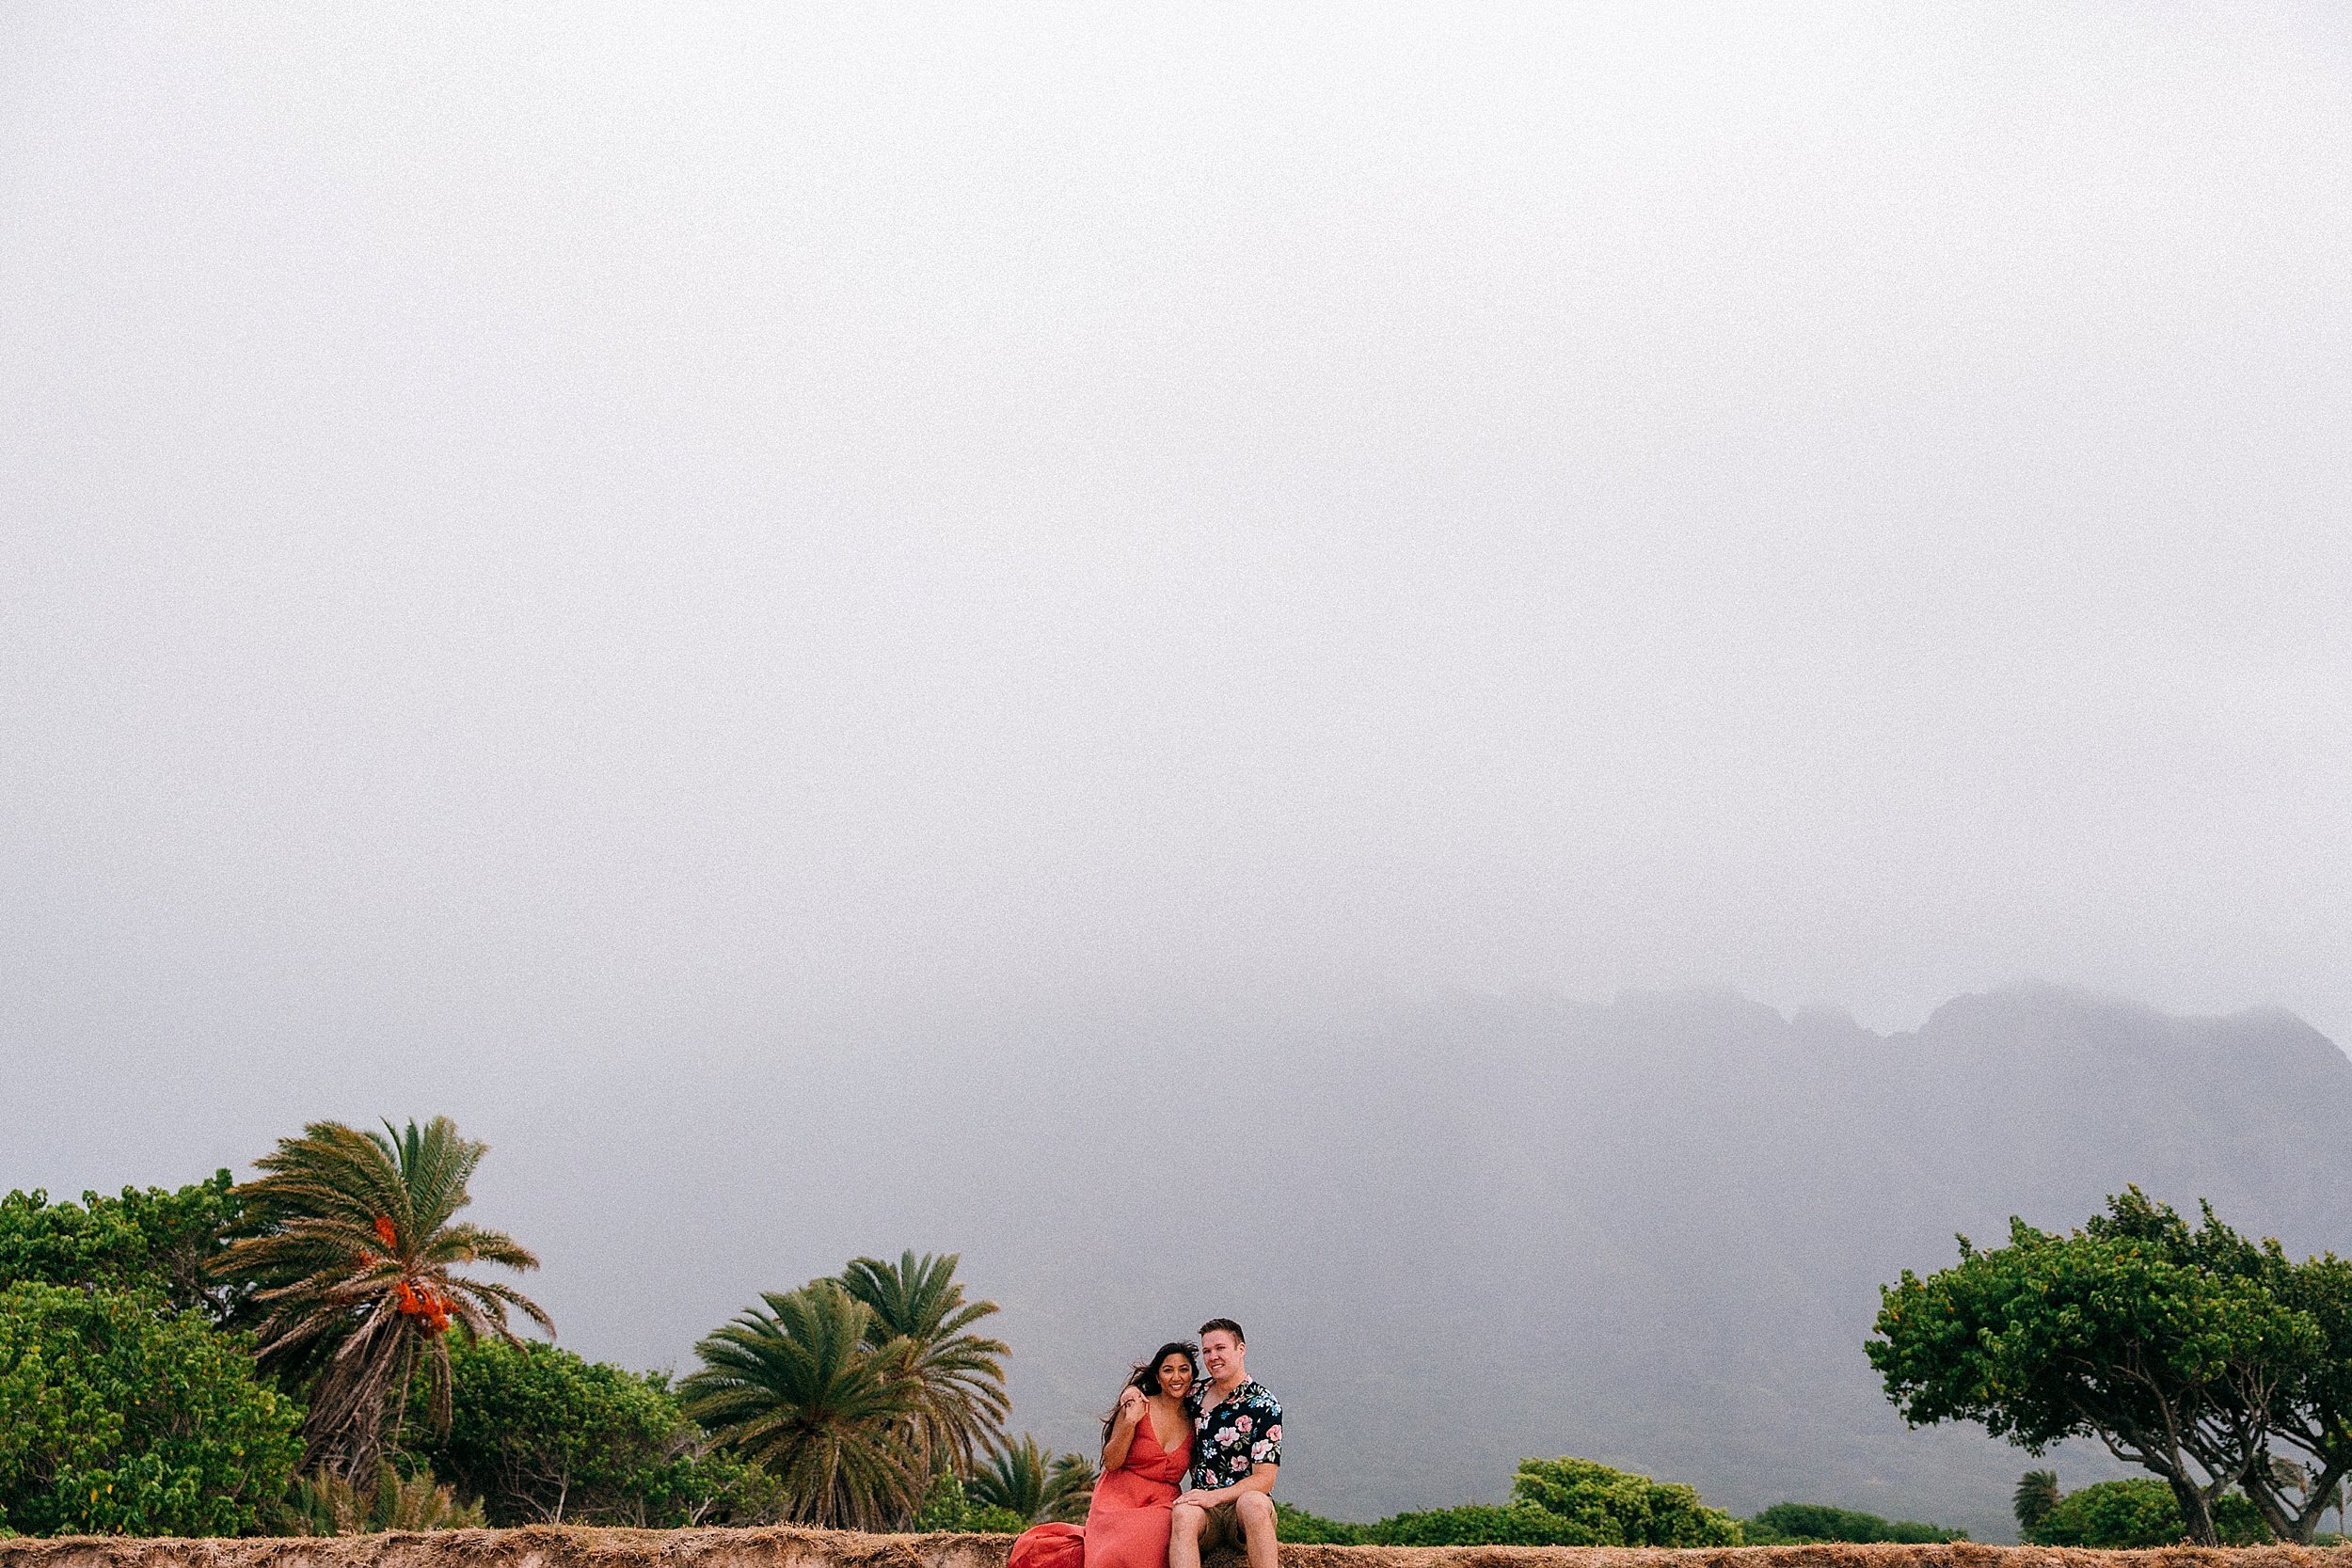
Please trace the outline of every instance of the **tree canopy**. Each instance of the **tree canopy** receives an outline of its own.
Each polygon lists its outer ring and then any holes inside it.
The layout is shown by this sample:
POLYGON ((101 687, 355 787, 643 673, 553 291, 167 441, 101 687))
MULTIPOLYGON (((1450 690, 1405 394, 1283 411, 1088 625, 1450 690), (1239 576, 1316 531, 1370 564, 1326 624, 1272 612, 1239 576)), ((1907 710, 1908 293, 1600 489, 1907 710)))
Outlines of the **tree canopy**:
POLYGON ((199 1311, 170 1307, 160 1294, 27 1282, 0 1291, 0 1528, 31 1534, 89 1533, 230 1535, 253 1533, 272 1522, 300 1457, 301 1407, 258 1378, 249 1342, 217 1332, 199 1311))
POLYGON ((481 1499, 490 1523, 501 1526, 567 1522, 643 1528, 680 1528, 715 1523, 755 1522, 765 1514, 773 1489, 764 1475, 708 1447, 661 1374, 637 1373, 544 1343, 511 1344, 493 1338, 453 1350, 452 1420, 439 1433, 421 1418, 425 1389, 411 1391, 415 1432, 406 1448, 464 1494, 481 1499))
POLYGON ((2008 1246, 1981 1251, 1962 1236, 1960 1263, 1922 1279, 1911 1272, 1884 1289, 1867 1354, 1890 1398, 1913 1425, 1968 1419, 2038 1455, 2066 1436, 2095 1437, 2119 1457, 2148 1469, 2170 1488, 2189 1539, 2210 1544, 2220 1539, 2214 1509, 2233 1487, 2241 1488, 2274 1534, 2308 1543, 2329 1490, 2352 1462, 2352 1269, 2331 1257, 2292 1263, 2274 1241, 2248 1242, 2206 1211, 2197 1228, 2133 1187, 2078 1231, 2054 1235, 2012 1219, 2008 1246), (2311 1455, 2318 1499, 2295 1496, 2272 1472, 2274 1445, 2311 1455))
POLYGON ((202 1310, 217 1321, 230 1313, 237 1292, 231 1283, 215 1278, 210 1271, 243 1212, 229 1172, 221 1169, 211 1180, 172 1190, 124 1188, 117 1197, 86 1192, 80 1204, 49 1201, 45 1191, 12 1191, 0 1197, 0 1288, 28 1282, 153 1291, 175 1308, 202 1310))

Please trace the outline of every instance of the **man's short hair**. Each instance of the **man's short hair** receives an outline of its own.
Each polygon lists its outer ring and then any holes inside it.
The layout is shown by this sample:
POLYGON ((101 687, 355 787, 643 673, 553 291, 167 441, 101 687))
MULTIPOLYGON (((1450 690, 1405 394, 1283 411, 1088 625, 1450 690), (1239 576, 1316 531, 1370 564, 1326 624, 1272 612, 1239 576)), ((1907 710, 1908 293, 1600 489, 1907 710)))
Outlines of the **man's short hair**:
POLYGON ((1239 1323, 1231 1318, 1218 1317, 1206 1321, 1197 1332, 1204 1338, 1213 1331, 1225 1331, 1238 1343, 1246 1345, 1246 1337, 1239 1323))

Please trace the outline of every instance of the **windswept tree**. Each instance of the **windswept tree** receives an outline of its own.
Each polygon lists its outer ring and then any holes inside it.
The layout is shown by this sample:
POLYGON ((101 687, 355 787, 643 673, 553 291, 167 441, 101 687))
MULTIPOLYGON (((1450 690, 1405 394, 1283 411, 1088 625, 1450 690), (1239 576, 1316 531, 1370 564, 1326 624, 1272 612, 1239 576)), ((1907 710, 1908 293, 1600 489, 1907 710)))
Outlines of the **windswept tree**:
POLYGON ((366 1133, 336 1122, 315 1122, 256 1163, 262 1176, 234 1190, 253 1232, 233 1242, 214 1264, 215 1272, 249 1291, 244 1310, 255 1330, 260 1364, 306 1390, 306 1467, 322 1467, 354 1482, 372 1481, 398 1432, 419 1372, 427 1378, 426 1416, 437 1430, 446 1430, 450 1410, 449 1334, 516 1341, 507 1318, 511 1308, 552 1334, 551 1319, 513 1287, 459 1274, 464 1265, 485 1263, 525 1272, 538 1260, 509 1235, 453 1219, 470 1201, 468 1185, 488 1146, 461 1136, 447 1117, 366 1133))
POLYGON ((1969 1419, 2037 1455, 2066 1436, 2094 1436, 2119 1458, 2146 1468, 2169 1486, 2191 1541, 2219 1544, 2216 1509, 2238 1488, 2276 1537, 2308 1543, 2352 1452, 2352 1267, 2330 1257, 2291 1263, 2275 1242, 2250 1243, 2206 1212, 2197 1228, 2136 1189, 2109 1199, 2107 1212, 2071 1234, 2045 1233, 2013 1219, 2008 1246, 1980 1251, 1962 1237, 1960 1263, 1923 1279, 1909 1272, 1886 1289, 1867 1353, 1891 1400, 1913 1425, 1969 1419), (2273 1449, 2298 1449, 2312 1457, 2308 1487, 2281 1484, 2273 1449))
POLYGON ((791 1522, 861 1529, 889 1528, 912 1517, 924 1496, 930 1472, 911 1435, 924 1393, 900 1354, 874 1345, 873 1311, 834 1278, 821 1278, 788 1293, 763 1292, 762 1302, 696 1344, 702 1366, 680 1384, 686 1412, 730 1450, 773 1476, 784 1495, 783 1513, 791 1522))
POLYGON ((918 1255, 908 1249, 895 1264, 868 1257, 852 1260, 840 1278, 847 1291, 870 1310, 866 1342, 876 1351, 895 1358, 919 1391, 912 1416, 911 1445, 930 1470, 949 1469, 970 1478, 978 1455, 995 1444, 1009 1408, 1002 1359, 1009 1351, 1003 1341, 972 1332, 972 1326, 1000 1310, 993 1300, 966 1301, 964 1288, 955 1277, 961 1255, 918 1255))
POLYGON ((1081 1455, 1068 1452, 1052 1459, 1033 1435, 1025 1433, 1018 1441, 1001 1441, 976 1472, 967 1489, 970 1497, 982 1505, 1005 1509, 1029 1524, 1052 1521, 1077 1522, 1085 1519, 1096 1478, 1093 1465, 1081 1455))

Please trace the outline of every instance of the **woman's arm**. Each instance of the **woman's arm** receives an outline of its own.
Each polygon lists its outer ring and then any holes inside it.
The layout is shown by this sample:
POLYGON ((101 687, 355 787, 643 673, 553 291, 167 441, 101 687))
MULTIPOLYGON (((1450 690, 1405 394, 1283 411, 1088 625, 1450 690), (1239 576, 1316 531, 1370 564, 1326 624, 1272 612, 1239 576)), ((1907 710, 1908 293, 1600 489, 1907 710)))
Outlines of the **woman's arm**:
POLYGON ((1105 1475, 1122 1465, 1130 1450, 1136 1432, 1144 1412, 1146 1402, 1142 1392, 1131 1385, 1121 1393, 1112 1432, 1102 1451, 1101 1472, 1105 1475))

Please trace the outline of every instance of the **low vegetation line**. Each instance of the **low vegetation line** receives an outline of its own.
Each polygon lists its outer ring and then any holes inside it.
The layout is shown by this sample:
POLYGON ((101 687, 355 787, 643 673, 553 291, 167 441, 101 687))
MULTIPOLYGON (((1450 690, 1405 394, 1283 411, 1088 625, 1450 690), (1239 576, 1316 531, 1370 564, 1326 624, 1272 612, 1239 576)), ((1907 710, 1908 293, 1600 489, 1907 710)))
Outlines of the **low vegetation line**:
MULTIPOLYGON (((1011 1542, 1002 1535, 963 1533, 886 1534, 770 1528, 663 1530, 539 1526, 514 1529, 462 1529, 306 1538, 60 1537, 0 1539, 0 1568, 1004 1568, 1011 1542)), ((1285 1544, 1279 1550, 1283 1568, 1613 1568, 1672 1563, 1677 1568, 2308 1568, 2340 1561, 2337 1549, 2281 1546, 2125 1550, 1954 1544, 1890 1544, 1687 1548, 1334 1545, 1285 1544)), ((1211 1557, 1207 1568, 1241 1568, 1240 1558, 1211 1557)))

